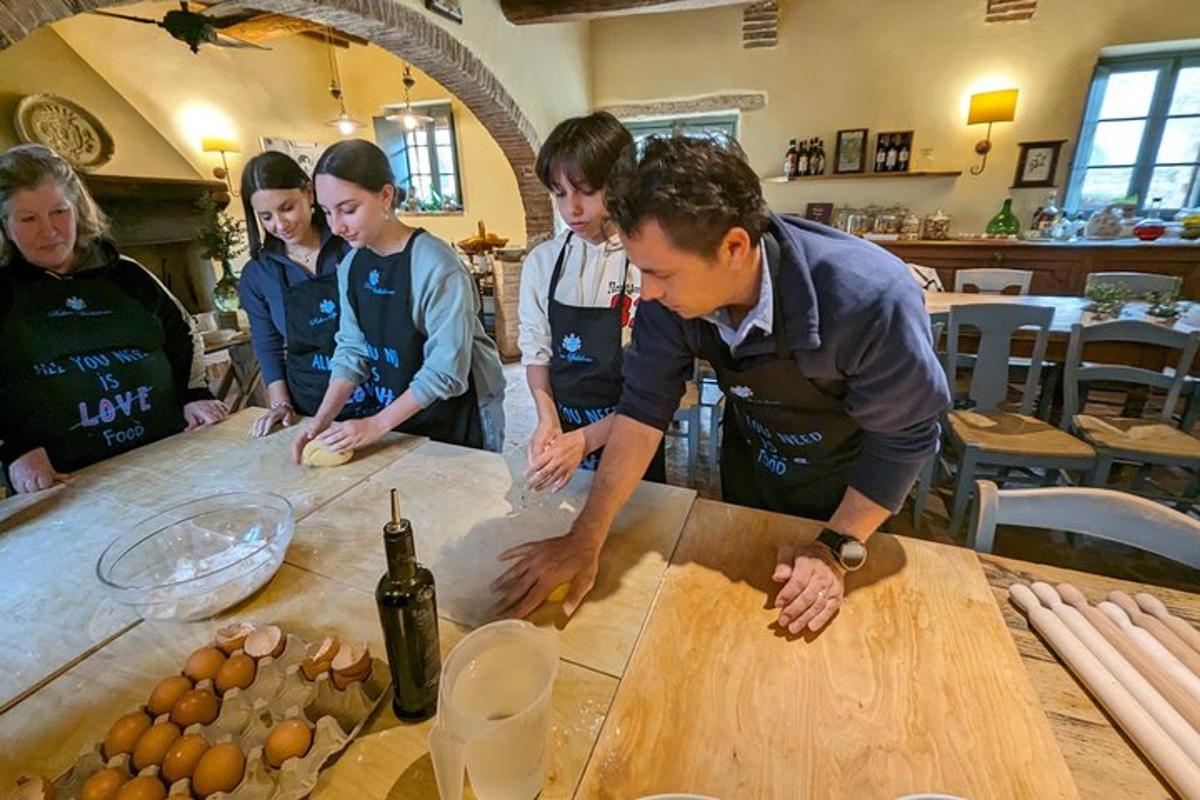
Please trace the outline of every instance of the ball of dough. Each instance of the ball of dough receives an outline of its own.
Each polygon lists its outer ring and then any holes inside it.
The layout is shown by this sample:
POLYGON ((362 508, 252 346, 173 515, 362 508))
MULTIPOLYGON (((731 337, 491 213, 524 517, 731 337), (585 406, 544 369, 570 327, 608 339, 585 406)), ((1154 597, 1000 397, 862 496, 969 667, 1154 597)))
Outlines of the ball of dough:
POLYGON ((302 453, 302 464, 309 466, 321 467, 338 466, 346 463, 353 458, 355 452, 351 449, 347 449, 337 452, 330 450, 321 442, 314 440, 307 443, 302 453))

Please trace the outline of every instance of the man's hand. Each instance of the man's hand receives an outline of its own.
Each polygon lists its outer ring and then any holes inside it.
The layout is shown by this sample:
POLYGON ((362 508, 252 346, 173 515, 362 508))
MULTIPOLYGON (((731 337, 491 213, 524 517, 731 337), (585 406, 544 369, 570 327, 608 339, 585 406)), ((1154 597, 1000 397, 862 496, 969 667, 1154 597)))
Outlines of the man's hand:
POLYGON ((500 595, 495 607, 500 616, 519 618, 527 616, 542 604, 555 588, 569 582, 569 590, 563 602, 563 612, 570 617, 593 586, 599 568, 600 544, 596 538, 572 533, 561 537, 526 543, 505 551, 498 557, 503 561, 516 562, 491 585, 492 590, 500 595))
POLYGON ((224 402, 217 400, 200 400, 185 404, 183 411, 185 419, 187 424, 185 430, 189 431, 219 422, 228 415, 229 410, 224 402))
POLYGON ((389 429, 382 424, 378 414, 367 418, 335 422, 316 438, 333 452, 362 449, 379 440, 389 429))
POLYGON ((586 455, 586 439, 582 430, 575 430, 555 436, 544 446, 539 455, 532 459, 525 473, 529 488, 535 491, 549 490, 555 493, 563 488, 577 469, 586 455))
POLYGON ((17 493, 30 493, 50 488, 56 482, 66 482, 70 475, 58 473, 50 462, 47 452, 44 448, 37 448, 26 453, 12 463, 9 468, 9 480, 17 493))
POLYGON ((562 433, 561 428, 556 421, 543 423, 539 421, 527 446, 527 459, 531 464, 535 462, 553 439, 562 433))
POLYGON ((814 632, 824 627, 840 608, 844 595, 844 571, 827 548, 817 543, 806 546, 781 545, 778 551, 777 565, 772 577, 775 582, 783 584, 775 599, 775 607, 780 609, 778 625, 797 635, 806 628, 814 632))
POLYGON ((289 427, 299 419, 292 407, 286 404, 281 404, 273 406, 253 423, 249 434, 253 437, 262 437, 268 435, 276 426, 289 427))

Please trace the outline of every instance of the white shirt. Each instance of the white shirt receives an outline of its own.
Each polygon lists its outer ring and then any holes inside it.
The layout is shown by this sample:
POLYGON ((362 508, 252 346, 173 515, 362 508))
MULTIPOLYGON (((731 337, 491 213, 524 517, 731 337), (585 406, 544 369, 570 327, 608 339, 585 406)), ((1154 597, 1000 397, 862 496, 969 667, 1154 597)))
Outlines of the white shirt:
MULTIPOLYGON (((554 238, 535 247, 525 259, 520 281, 518 341, 524 365, 549 365, 552 353, 552 340, 548 313, 550 280, 560 251, 566 246, 562 271, 554 299, 563 304, 586 307, 613 307, 619 294, 622 275, 625 270, 625 253, 617 235, 597 246, 575 234, 567 243, 568 230, 554 238)), ((631 263, 625 276, 625 291, 629 312, 622 329, 622 342, 628 344, 641 286, 640 272, 631 263)))
POLYGON ((755 328, 761 330, 764 337, 769 337, 773 329, 773 284, 767 259, 765 247, 760 247, 761 255, 761 277, 759 297, 756 304, 735 329, 733 325, 727 308, 723 307, 703 318, 715 325, 721 338, 730 349, 731 353, 743 342, 755 328))

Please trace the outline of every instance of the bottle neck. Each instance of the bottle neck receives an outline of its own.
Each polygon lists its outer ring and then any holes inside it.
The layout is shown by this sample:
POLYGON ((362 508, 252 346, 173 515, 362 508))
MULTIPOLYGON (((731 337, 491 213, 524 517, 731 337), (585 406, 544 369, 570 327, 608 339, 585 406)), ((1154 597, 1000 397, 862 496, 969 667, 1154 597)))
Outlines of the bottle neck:
POLYGON ((388 575, 394 581, 407 581, 412 579, 416 573, 415 551, 411 524, 406 520, 401 520, 399 524, 387 524, 384 529, 384 540, 388 575))

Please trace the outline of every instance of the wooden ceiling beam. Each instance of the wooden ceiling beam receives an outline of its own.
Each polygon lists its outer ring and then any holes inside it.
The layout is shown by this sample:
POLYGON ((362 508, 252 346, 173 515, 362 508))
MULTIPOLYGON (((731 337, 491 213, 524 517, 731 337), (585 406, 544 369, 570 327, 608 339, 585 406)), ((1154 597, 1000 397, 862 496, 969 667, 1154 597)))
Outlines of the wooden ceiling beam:
POLYGON ((519 25, 570 22, 617 16, 651 13, 695 10, 729 6, 748 5, 751 0, 501 0, 500 4, 503 14, 509 22, 519 25))

